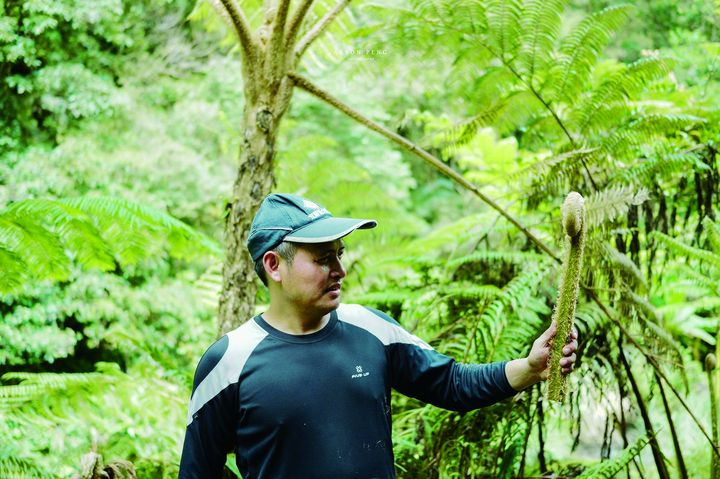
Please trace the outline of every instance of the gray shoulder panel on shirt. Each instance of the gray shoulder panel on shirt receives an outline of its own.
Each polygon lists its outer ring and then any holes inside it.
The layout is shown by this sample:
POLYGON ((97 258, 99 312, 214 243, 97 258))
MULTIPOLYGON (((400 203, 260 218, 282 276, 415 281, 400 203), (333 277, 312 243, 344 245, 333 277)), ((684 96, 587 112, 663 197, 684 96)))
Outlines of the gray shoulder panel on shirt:
POLYGON ((353 304, 341 304, 337 311, 338 313, 338 320, 355 326, 365 330, 374 336, 386 346, 399 343, 406 344, 411 344, 423 349, 433 350, 433 348, 416 336, 410 333, 394 322, 389 321, 361 305, 353 304))
POLYGON ((222 357, 196 387, 191 397, 186 424, 192 424, 193 415, 229 385, 237 382, 242 371, 249 357, 261 341, 269 334, 258 326, 254 319, 251 319, 227 334, 228 344, 222 357))

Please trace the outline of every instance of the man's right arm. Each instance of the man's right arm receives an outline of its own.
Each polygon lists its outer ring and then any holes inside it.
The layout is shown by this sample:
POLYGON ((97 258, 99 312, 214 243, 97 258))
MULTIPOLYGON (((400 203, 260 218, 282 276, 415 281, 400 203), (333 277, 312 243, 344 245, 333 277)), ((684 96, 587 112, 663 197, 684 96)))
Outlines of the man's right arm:
POLYGON ((221 360, 228 347, 228 337, 224 336, 209 348, 200 361, 195 373, 179 472, 179 479, 221 478, 227 454, 233 450, 235 420, 238 404, 238 382, 227 383, 227 377, 222 372, 221 360))

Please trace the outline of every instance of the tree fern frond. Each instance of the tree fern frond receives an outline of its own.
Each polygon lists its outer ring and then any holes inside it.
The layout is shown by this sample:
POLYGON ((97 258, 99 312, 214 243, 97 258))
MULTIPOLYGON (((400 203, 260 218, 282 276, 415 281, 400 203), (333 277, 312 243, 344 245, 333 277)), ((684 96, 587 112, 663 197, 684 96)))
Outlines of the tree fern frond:
POLYGON ((607 221, 612 221, 616 218, 626 214, 631 205, 640 205, 648 199, 648 192, 643 189, 636 191, 632 188, 625 186, 612 187, 599 191, 588 196, 585 202, 585 211, 587 224, 591 226, 601 225, 607 221))
POLYGON ((720 255, 711 252, 703 249, 693 247, 686 244, 673 237, 664 234, 658 231, 653 231, 651 234, 654 238, 665 245, 677 255, 682 256, 704 262, 716 269, 720 268, 720 255))
POLYGON ((552 0, 548 1, 538 0, 527 0, 524 5, 521 21, 522 34, 520 49, 517 62, 526 76, 526 81, 531 83, 537 72, 545 70, 550 59, 560 30, 561 14, 567 2, 566 0, 552 0))
POLYGON ((600 463, 587 469, 576 478, 578 479, 609 479, 613 477, 622 470, 635 458, 640 454, 642 450, 650 441, 650 437, 646 434, 637 439, 635 442, 623 450, 617 457, 600 463))
POLYGON ((0 411, 10 405, 15 406, 20 402, 26 402, 58 390, 65 390, 92 385, 107 377, 108 372, 74 373, 39 373, 11 372, 3 375, 1 379, 0 392, 0 411))
POLYGON ((717 278, 712 278, 707 275, 697 271, 696 269, 682 263, 679 267, 679 271, 687 277, 694 284, 713 292, 720 297, 720 283, 717 278))
POLYGON ((449 260, 446 264, 448 268, 456 268, 465 264, 472 263, 496 263, 494 262, 510 263, 520 265, 524 265, 530 262, 538 262, 544 259, 544 256, 536 253, 521 251, 503 251, 479 250, 467 255, 449 260))
POLYGON ((114 268, 114 260, 108 246, 102 239, 99 232, 92 223, 91 217, 82 211, 54 200, 38 199, 31 199, 14 203, 7 208, 7 213, 16 218, 30 218, 35 222, 41 224, 57 235, 66 250, 72 252, 74 259, 83 266, 96 269, 107 270, 114 268))
POLYGON ((610 321, 602 310, 594 303, 584 303, 578 305, 575 315, 576 317, 576 326, 581 337, 590 337, 592 332, 605 330, 610 321))
POLYGON ((522 2, 518 0, 491 0, 488 4, 487 10, 488 40, 489 45, 496 55, 505 60, 511 60, 516 57, 520 45, 521 29, 522 2))
POLYGON ((531 292, 536 288, 542 278, 547 272, 547 268, 530 267, 513 278, 483 312, 477 322, 476 329, 467 336, 475 338, 475 345, 482 344, 482 350, 477 351, 479 362, 492 362, 500 345, 503 349, 522 348, 526 347, 527 343, 519 344, 515 341, 503 341, 509 327, 518 328, 524 333, 529 327, 534 333, 538 324, 527 324, 523 321, 514 321, 511 325, 506 311, 511 310, 519 311, 525 305, 531 292))
POLYGON ((462 299, 479 301, 477 300, 490 300, 497 296, 500 291, 496 286, 490 285, 480 285, 464 284, 455 282, 447 286, 441 287, 439 290, 439 294, 445 299, 462 299))
POLYGON ((626 287, 622 291, 623 298, 629 302, 637 313, 637 318, 643 330, 642 337, 644 342, 652 346, 653 350, 661 350, 667 354, 674 360, 674 364, 679 370, 686 385, 688 380, 683 367, 684 361, 683 351, 684 347, 682 343, 662 326, 660 315, 656 309, 652 306, 646 298, 638 295, 626 287))
POLYGON ((541 183, 549 176, 555 176, 560 172, 566 168, 566 164, 570 164, 573 170, 585 159, 589 157, 597 149, 591 148, 580 148, 547 157, 534 162, 534 163, 511 176, 512 180, 520 177, 531 178, 534 182, 541 183))
POLYGON ((10 293, 14 293, 20 290, 22 286, 28 279, 27 272, 28 268, 26 264, 20 256, 14 252, 2 246, 2 242, 0 239, 0 269, 3 273, 0 276, 0 292, 10 293))
POLYGON ((398 304, 402 304, 406 301, 415 297, 418 296, 418 292, 410 289, 404 289, 372 292, 362 294, 354 295, 352 299, 354 302, 378 306, 398 304))
POLYGON ((705 231, 707 235, 707 239, 710 247, 717 255, 720 255, 720 226, 716 223, 707 215, 703 220, 703 226, 705 231))
POLYGON ((65 253, 63 246, 57 237, 40 225, 33 222, 32 218, 15 217, 6 213, 0 213, 0 244, 20 257, 28 268, 29 273, 33 276, 47 278, 53 280, 63 280, 68 278, 70 273, 70 262, 65 253))
MULTIPOLYGON (((452 148, 465 145, 472 140, 480 128, 493 125, 502 111, 507 107, 507 103, 504 98, 488 106, 470 118, 463 121, 447 130, 434 134, 431 141, 433 145, 439 147, 450 154, 457 150, 452 148)), ((426 139, 423 143, 427 143, 426 139)))
POLYGON ((568 103, 572 104, 575 99, 575 92, 580 91, 585 87, 590 72, 602 50, 606 47, 613 34, 620 29, 629 16, 633 7, 626 5, 608 7, 586 18, 566 37, 562 40, 559 51, 560 55, 551 83, 555 85, 554 96, 562 98, 568 103))
POLYGON ((633 154, 646 144, 653 142, 667 134, 682 130, 700 122, 705 122, 701 118, 688 115, 647 114, 635 118, 628 124, 614 130, 612 134, 604 136, 598 145, 604 153, 611 155, 616 158, 623 158, 633 154))
POLYGON ((223 282, 222 263, 216 263, 208 268, 193 284, 194 288, 201 303, 211 308, 216 308, 221 294, 223 282))
POLYGON ((180 257, 191 257, 203 253, 222 254, 221 248, 207 237, 196 232, 191 227, 167 214, 153 208, 119 198, 97 197, 85 197, 59 200, 63 203, 92 215, 98 223, 106 225, 109 223, 122 224, 133 230, 162 229, 163 235, 167 240, 173 254, 180 257))
POLYGON ((700 154, 694 151, 679 151, 677 147, 669 144, 661 139, 658 139, 653 146, 651 151, 644 156, 637 159, 629 166, 620 171, 620 174, 616 177, 618 181, 625 183, 644 180, 642 179, 652 180, 669 177, 670 175, 690 170, 701 169, 705 166, 701 159, 700 154))
POLYGON ((0 455, 0 477, 7 479, 51 479, 57 476, 40 467, 33 459, 10 455, 0 455))
POLYGON ((626 255, 604 242, 602 250, 606 259, 613 265, 623 273, 623 278, 626 284, 633 289, 642 289, 646 291, 648 288, 647 281, 637 265, 626 255))
POLYGON ((607 128, 608 120, 621 118, 631 111, 630 107, 623 102, 648 87, 650 83, 666 75, 669 71, 669 63, 665 60, 654 58, 643 58, 614 72, 588 95, 584 97, 582 101, 572 114, 573 120, 578 130, 584 132, 607 128))

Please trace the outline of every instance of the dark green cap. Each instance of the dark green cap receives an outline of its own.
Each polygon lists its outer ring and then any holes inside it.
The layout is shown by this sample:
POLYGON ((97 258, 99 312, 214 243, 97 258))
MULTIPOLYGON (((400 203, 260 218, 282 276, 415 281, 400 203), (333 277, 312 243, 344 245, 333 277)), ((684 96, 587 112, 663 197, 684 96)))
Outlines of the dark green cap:
POLYGON ((286 194, 270 194, 263 201, 254 218, 247 243, 252 259, 256 261, 283 241, 302 243, 320 243, 333 241, 343 237, 358 229, 366 229, 373 228, 377 225, 377 221, 366 219, 342 218, 333 217, 327 209, 311 201, 296 195, 286 194))

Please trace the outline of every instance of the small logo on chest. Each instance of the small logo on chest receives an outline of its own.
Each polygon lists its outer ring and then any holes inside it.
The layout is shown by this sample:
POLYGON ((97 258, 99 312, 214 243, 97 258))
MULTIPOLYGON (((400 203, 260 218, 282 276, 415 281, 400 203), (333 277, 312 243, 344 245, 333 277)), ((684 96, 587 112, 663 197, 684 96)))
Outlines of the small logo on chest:
POLYGON ((365 377, 369 375, 371 373, 366 371, 364 373, 362 366, 358 365, 355 368, 356 373, 351 376, 352 379, 355 379, 365 377))

